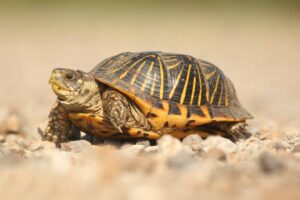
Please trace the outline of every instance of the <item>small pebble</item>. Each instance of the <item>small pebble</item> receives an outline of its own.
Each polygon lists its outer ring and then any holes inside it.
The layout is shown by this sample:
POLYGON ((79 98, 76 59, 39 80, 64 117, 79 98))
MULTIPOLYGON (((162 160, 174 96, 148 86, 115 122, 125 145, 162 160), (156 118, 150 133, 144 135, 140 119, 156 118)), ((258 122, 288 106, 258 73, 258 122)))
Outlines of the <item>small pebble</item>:
POLYGON ((282 171, 285 167, 284 163, 277 157, 269 153, 265 152, 261 154, 258 159, 259 165, 264 172, 267 173, 272 173, 282 171))
POLYGON ((174 136, 168 135, 164 135, 162 138, 157 141, 159 148, 162 152, 162 153, 168 157, 176 154, 182 151, 185 151, 192 154, 193 153, 190 147, 183 145, 179 139, 172 137, 174 136))
POLYGON ((66 143, 62 143, 61 145, 61 149, 64 151, 72 152, 76 153, 80 153, 86 151, 86 150, 90 150, 92 147, 91 143, 87 142, 89 141, 81 140, 77 140, 79 141, 73 141, 66 143))
POLYGON ((300 144, 296 144, 298 145, 295 145, 292 151, 292 153, 299 153, 300 151, 300 144))
POLYGON ((228 154, 228 153, 232 153, 237 152, 238 148, 237 144, 234 143, 230 140, 220 136, 210 136, 210 137, 203 141, 203 150, 207 152, 212 149, 219 149, 228 154))
POLYGON ((11 133, 15 134, 20 133, 21 129, 20 117, 16 114, 14 113, 10 115, 3 121, 3 130, 5 134, 11 134, 11 133))
POLYGON ((210 149, 204 156, 205 159, 210 159, 222 161, 226 161, 227 160, 227 156, 225 152, 219 149, 210 149))
POLYGON ((145 152, 150 153, 157 153, 159 151, 159 147, 157 146, 148 146, 150 147, 146 147, 144 150, 145 152))
POLYGON ((189 147, 194 151, 201 151, 203 147, 203 139, 197 134, 193 134, 191 135, 190 135, 184 138, 182 142, 185 145, 189 147))
POLYGON ((167 165, 172 168, 180 169, 184 168, 193 162, 194 160, 191 154, 188 153, 184 151, 182 151, 178 153, 178 154, 167 159, 167 165))
MULTIPOLYGON (((130 144, 128 143, 123 144, 119 141, 110 139, 105 139, 104 141, 103 139, 103 144, 109 146, 117 147, 121 147, 125 145, 130 144)), ((100 141, 99 139, 101 138, 97 137, 94 137, 93 143, 91 144, 96 144, 95 140, 96 141, 100 141)))
POLYGON ((123 145, 121 149, 125 151, 126 152, 136 154, 141 153, 145 148, 145 146, 143 145, 135 145, 125 144, 127 145, 123 145))
POLYGON ((0 136, 0 143, 6 142, 5 141, 5 137, 1 135, 0 136))
POLYGON ((31 151, 37 151, 47 149, 55 149, 56 147, 55 143, 47 141, 34 141, 30 144, 29 149, 31 151))
POLYGON ((151 145, 149 140, 145 139, 139 139, 136 141, 136 145, 144 145, 145 147, 149 147, 151 145))
POLYGON ((286 151, 287 150, 286 146, 279 142, 276 142, 273 146, 276 151, 286 151))

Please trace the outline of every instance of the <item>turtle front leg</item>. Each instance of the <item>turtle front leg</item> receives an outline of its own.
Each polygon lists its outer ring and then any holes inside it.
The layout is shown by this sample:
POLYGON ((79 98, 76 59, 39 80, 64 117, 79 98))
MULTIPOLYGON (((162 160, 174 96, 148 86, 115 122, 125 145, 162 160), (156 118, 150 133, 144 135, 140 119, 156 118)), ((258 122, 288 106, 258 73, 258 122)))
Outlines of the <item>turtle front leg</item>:
POLYGON ((66 109, 58 102, 56 102, 51 111, 49 115, 49 119, 48 124, 46 128, 45 133, 42 140, 46 140, 51 141, 55 143, 59 146, 59 144, 63 142, 67 142, 69 138, 71 135, 71 127, 72 127, 71 123, 68 119, 68 114, 66 109))
POLYGON ((112 125, 121 133, 123 132, 122 129, 125 125, 127 118, 128 114, 129 104, 127 100, 124 96, 113 90, 107 89, 103 94, 103 106, 104 112, 108 117, 112 125))
MULTIPOLYGON (((147 120, 143 114, 141 112, 134 104, 129 102, 127 98, 117 91, 110 89, 105 90, 102 95, 103 99, 103 109, 104 113, 110 121, 113 126, 121 133, 123 133, 123 131, 128 132, 129 129, 136 128, 133 130, 139 129, 141 132, 141 130, 148 131, 150 130, 150 126, 147 120)), ((132 130, 132 135, 136 135, 137 130, 136 132, 132 130)))

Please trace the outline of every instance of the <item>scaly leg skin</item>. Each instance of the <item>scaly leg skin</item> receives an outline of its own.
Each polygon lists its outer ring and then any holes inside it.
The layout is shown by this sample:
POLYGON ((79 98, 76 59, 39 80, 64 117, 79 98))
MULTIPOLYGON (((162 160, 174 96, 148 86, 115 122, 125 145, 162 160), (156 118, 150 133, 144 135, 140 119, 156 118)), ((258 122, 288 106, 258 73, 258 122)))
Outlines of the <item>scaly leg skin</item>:
POLYGON ((103 106, 104 112, 108 117, 109 118, 112 125, 121 133, 123 133, 122 128, 125 124, 127 119, 129 104, 126 98, 122 95, 114 91, 114 90, 109 89, 104 92, 103 93, 103 106))
POLYGON ((248 131, 247 133, 246 127, 249 125, 245 122, 240 122, 232 123, 222 122, 224 123, 219 122, 221 123, 216 124, 216 128, 217 127, 221 130, 225 132, 229 137, 231 139, 234 141, 236 141, 240 139, 246 139, 250 137, 251 135, 248 131))
POLYGON ((232 125, 228 132, 230 135, 235 136, 235 138, 236 140, 241 139, 246 139, 250 137, 251 135, 246 129, 246 128, 248 125, 247 123, 243 122, 239 123, 236 123, 232 125))
POLYGON ((54 142, 58 147, 62 142, 66 142, 68 141, 70 136, 71 136, 71 123, 68 119, 68 114, 65 108, 58 102, 56 102, 54 106, 53 106, 49 116, 49 119, 47 127, 45 131, 45 136, 44 134, 43 140, 46 140, 54 142))
MULTIPOLYGON (((105 91, 104 91, 102 95, 103 97, 103 110, 105 114, 108 118, 114 127, 121 133, 124 131, 130 134, 132 128, 139 129, 138 131, 148 131, 150 130, 150 126, 147 120, 143 114, 141 112, 133 103, 129 102, 127 98, 118 92, 109 88, 105 91)), ((134 130, 132 134, 133 137, 137 137, 135 133, 134 134, 134 130)))

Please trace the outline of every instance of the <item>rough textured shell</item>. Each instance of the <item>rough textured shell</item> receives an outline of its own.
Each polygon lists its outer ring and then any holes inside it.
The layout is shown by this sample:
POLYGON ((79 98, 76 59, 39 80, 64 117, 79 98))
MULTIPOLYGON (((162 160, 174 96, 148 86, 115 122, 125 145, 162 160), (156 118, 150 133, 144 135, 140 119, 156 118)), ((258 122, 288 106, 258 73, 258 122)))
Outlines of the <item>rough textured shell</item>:
POLYGON ((138 105, 145 114, 149 114, 152 108, 159 108, 167 110, 169 114, 175 114, 180 112, 180 107, 186 107, 187 113, 187 118, 192 114, 213 119, 215 121, 235 121, 244 120, 252 117, 241 105, 237 97, 233 84, 224 74, 221 70, 211 63, 185 55, 159 52, 147 52, 133 53, 125 52, 109 58, 105 60, 95 67, 91 72, 97 80, 114 88, 122 92, 138 105))

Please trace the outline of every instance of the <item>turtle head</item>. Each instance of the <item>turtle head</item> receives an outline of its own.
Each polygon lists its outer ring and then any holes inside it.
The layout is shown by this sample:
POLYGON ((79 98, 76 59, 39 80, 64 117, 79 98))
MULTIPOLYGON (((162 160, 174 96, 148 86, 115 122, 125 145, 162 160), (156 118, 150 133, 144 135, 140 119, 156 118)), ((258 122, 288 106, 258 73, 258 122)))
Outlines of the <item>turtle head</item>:
POLYGON ((66 69, 60 68, 56 68, 58 69, 54 69, 51 75, 49 82, 51 85, 54 92, 58 97, 59 100, 65 101, 78 95, 83 85, 84 79, 85 79, 84 74, 84 72, 77 70, 66 69))
POLYGON ((102 105, 101 102, 101 98, 99 92, 99 86, 94 77, 90 73, 86 73, 78 70, 74 70, 62 68, 54 69, 50 78, 49 82, 54 92, 57 95, 59 102, 70 110, 77 111, 94 111, 99 110, 102 105))

